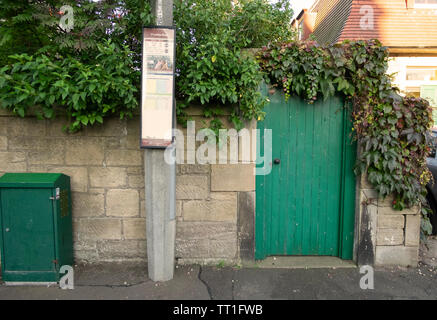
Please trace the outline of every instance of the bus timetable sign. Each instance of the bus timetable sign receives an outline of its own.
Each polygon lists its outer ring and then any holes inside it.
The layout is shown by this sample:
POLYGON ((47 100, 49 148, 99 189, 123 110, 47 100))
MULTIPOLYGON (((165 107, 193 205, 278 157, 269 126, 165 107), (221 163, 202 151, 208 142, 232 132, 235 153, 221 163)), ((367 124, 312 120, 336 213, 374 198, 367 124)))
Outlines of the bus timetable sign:
POLYGON ((174 80, 175 58, 175 29, 171 27, 145 27, 143 31, 142 79, 141 120, 141 127, 140 148, 165 148, 171 144, 173 140, 172 130, 174 125, 174 80))

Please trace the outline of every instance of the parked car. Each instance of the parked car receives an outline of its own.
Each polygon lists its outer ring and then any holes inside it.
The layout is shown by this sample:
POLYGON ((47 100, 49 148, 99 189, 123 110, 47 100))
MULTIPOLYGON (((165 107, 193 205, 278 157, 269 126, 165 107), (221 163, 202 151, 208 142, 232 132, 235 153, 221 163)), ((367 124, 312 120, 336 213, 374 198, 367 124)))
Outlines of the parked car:
POLYGON ((433 212, 433 215, 431 215, 430 220, 433 227, 433 235, 437 235, 437 159, 436 155, 437 145, 437 130, 431 130, 427 138, 429 146, 431 147, 431 152, 427 159, 427 165, 432 174, 434 179, 426 187, 428 192, 427 197, 428 202, 433 212))

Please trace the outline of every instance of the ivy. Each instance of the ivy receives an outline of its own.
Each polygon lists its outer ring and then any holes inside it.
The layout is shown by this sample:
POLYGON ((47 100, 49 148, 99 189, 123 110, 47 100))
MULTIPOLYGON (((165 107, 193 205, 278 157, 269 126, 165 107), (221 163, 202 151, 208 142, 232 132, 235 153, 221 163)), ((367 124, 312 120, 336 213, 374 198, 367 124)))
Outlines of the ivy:
POLYGON ((355 170, 357 174, 366 173, 369 181, 383 198, 394 193, 393 208, 399 210, 421 203, 425 206, 426 184, 433 178, 426 164, 426 157, 429 151, 426 141, 426 134, 432 124, 432 113, 428 102, 424 99, 400 96, 396 88, 392 87, 390 76, 386 74, 389 56, 386 48, 377 40, 352 42, 346 41, 337 45, 326 47, 319 46, 314 42, 288 42, 277 44, 271 44, 262 48, 257 55, 258 60, 264 73, 265 80, 273 87, 283 90, 286 97, 294 94, 303 98, 310 104, 320 98, 326 99, 336 94, 344 95, 353 105, 352 116, 354 136, 358 141, 360 149, 355 170))

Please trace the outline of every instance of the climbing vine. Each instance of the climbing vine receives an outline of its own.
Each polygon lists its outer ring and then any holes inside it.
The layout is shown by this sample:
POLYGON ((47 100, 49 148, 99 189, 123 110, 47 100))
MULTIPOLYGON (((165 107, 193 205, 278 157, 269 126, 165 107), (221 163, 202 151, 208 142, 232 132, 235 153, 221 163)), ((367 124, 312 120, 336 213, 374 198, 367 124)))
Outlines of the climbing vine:
POLYGON ((432 123, 431 109, 427 101, 419 98, 400 96, 391 83, 391 78, 387 73, 389 55, 387 49, 376 40, 351 42, 347 41, 334 46, 322 47, 313 42, 290 42, 266 46, 261 49, 257 57, 266 80, 272 87, 283 90, 287 99, 292 94, 303 97, 309 104, 319 99, 326 99, 336 94, 342 94, 351 102, 354 137, 359 141, 360 149, 355 173, 366 173, 369 181, 382 197, 394 194, 393 208, 399 210, 421 203, 425 204, 426 186, 432 176, 426 165, 426 157, 429 151, 426 141, 426 134, 432 123))

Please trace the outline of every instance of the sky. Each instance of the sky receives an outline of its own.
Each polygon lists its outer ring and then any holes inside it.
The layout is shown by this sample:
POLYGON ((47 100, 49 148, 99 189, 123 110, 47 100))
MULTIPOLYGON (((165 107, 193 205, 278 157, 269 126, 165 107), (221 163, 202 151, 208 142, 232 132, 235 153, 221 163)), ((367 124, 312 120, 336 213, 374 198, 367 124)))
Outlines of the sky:
POLYGON ((292 7, 294 12, 294 17, 295 17, 299 14, 301 10, 305 8, 309 8, 314 2, 316 0, 291 0, 292 7))

